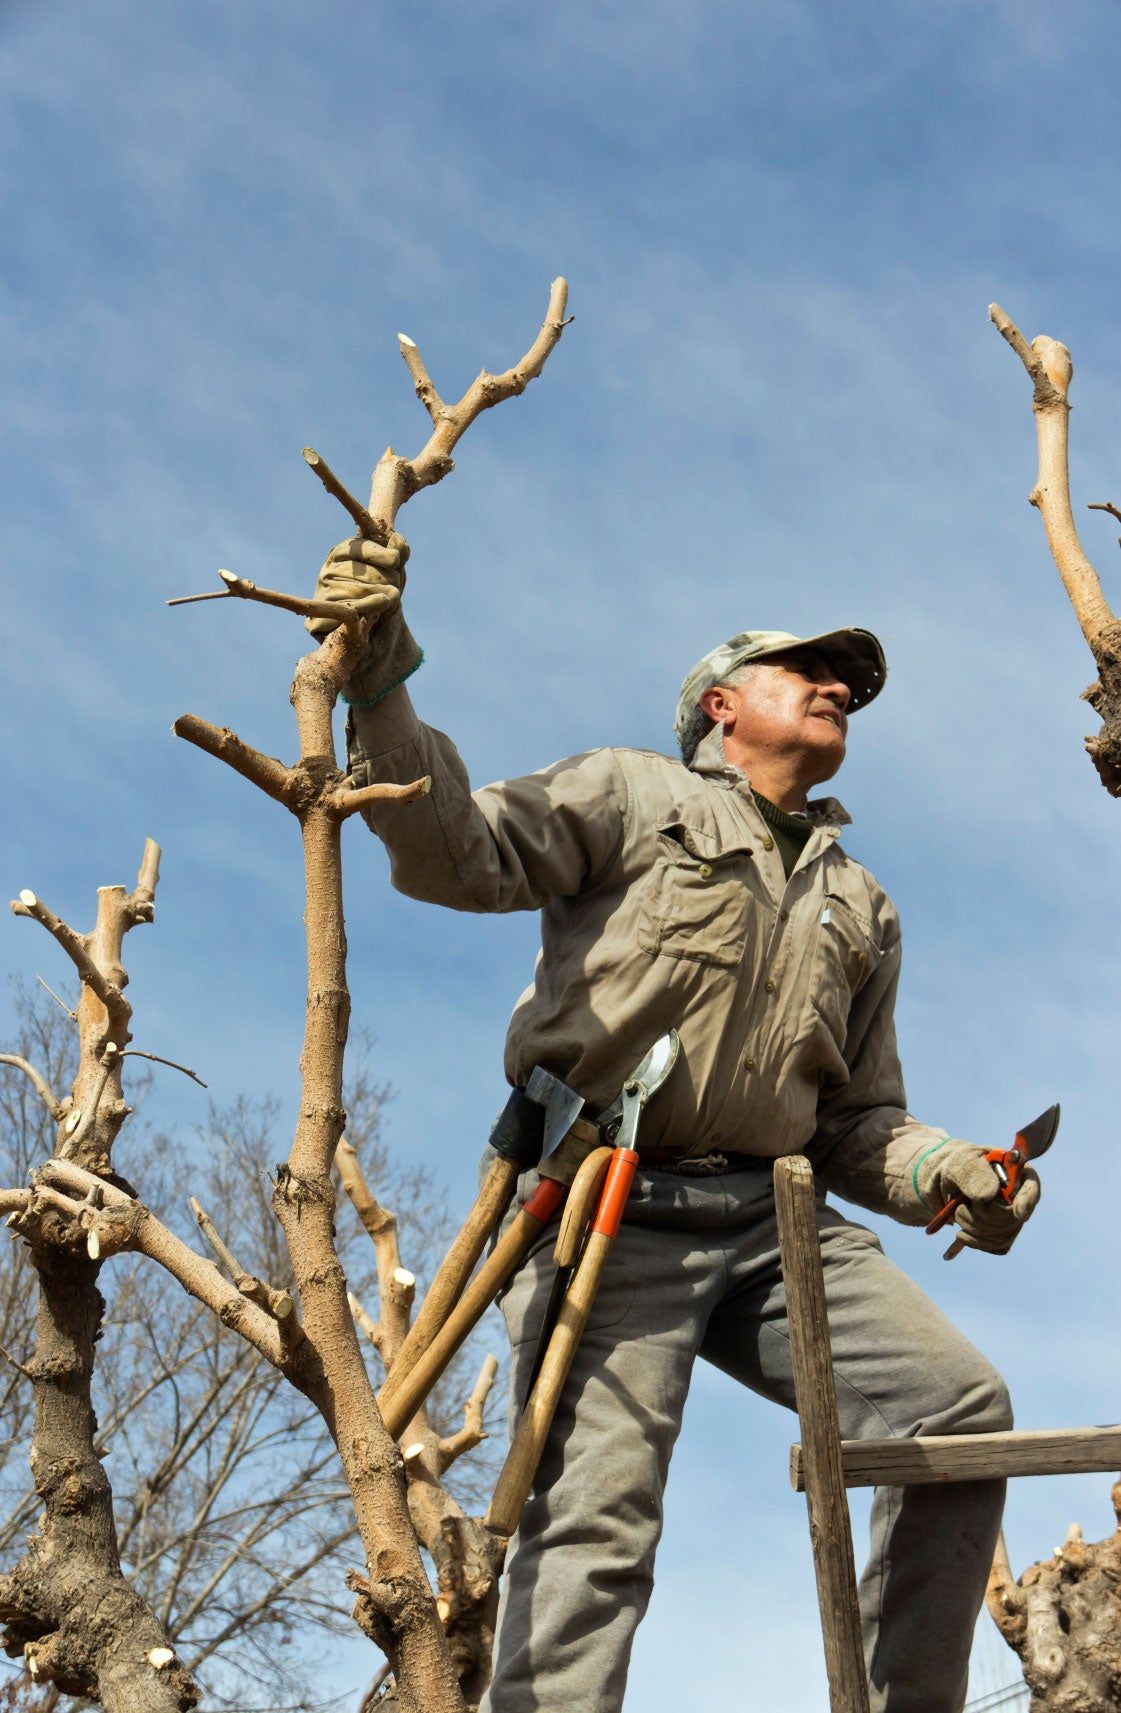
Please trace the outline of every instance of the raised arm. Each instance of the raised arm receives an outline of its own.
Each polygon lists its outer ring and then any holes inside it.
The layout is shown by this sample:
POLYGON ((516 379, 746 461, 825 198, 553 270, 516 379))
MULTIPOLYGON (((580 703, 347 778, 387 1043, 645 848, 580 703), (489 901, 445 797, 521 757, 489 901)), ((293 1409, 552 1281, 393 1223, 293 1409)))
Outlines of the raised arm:
POLYGON ((387 846, 393 885, 409 896, 463 910, 489 913, 538 908, 551 897, 573 896, 609 872, 621 849, 626 803, 626 785, 614 752, 606 748, 561 761, 539 772, 472 791, 465 766, 450 738, 418 720, 407 690, 399 687, 373 708, 352 707, 348 723, 349 766, 354 785, 427 776, 433 781, 428 799, 409 805, 411 818, 390 802, 375 802, 364 813, 368 824, 387 846))

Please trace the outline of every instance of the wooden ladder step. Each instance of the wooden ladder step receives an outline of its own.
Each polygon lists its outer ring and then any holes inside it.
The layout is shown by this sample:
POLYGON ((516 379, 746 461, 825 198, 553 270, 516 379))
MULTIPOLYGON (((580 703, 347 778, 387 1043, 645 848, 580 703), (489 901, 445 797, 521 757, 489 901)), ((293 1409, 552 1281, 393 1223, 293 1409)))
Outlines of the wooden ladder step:
MULTIPOLYGON (((1121 1425, 1058 1430, 1020 1431, 888 1439, 842 1440, 840 1449, 845 1487, 896 1486, 1018 1476, 1114 1471, 1121 1470, 1121 1425)), ((795 1491, 805 1491, 802 1446, 796 1443, 790 1450, 790 1480, 795 1491)))

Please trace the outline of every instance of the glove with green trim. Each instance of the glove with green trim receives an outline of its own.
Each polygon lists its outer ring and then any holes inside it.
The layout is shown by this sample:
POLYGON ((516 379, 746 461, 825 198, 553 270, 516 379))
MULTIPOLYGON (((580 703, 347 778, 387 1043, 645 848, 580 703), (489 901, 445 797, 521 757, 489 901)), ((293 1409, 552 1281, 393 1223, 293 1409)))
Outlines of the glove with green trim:
MULTIPOLYGON (((388 547, 358 535, 333 547, 319 573, 313 598, 349 604, 371 620, 366 650, 343 689, 344 699, 355 706, 372 706, 411 676, 423 662, 423 655, 401 612, 400 593, 404 586, 409 547, 404 537, 393 532, 388 547)), ((305 621, 308 631, 320 641, 337 627, 332 619, 312 618, 305 621)))
POLYGON ((1026 1220, 1031 1216, 1040 1199, 1040 1182, 1036 1172, 1027 1166, 1012 1202, 1006 1202, 1001 1195, 1001 1182, 992 1163, 986 1160, 984 1147, 952 1139, 922 1155, 914 1170, 914 1183, 921 1200, 934 1216, 955 1194, 964 1198, 953 1216, 964 1245, 996 1255, 1007 1253, 1026 1220))

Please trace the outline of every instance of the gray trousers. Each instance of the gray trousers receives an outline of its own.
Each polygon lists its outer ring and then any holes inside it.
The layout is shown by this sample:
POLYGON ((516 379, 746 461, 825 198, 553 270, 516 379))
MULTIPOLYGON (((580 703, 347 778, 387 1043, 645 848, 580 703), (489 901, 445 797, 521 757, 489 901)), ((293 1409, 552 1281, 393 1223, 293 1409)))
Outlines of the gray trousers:
MULTIPOLYGON (((663 1491, 695 1360, 700 1355, 755 1392, 795 1407, 770 1165, 756 1169, 700 1179, 641 1169, 560 1405, 536 1482, 508 1556, 495 1653, 495 1674, 480 1713, 618 1713, 634 1634, 648 1603, 663 1515, 663 1491)), ((1003 1508, 1003 1481, 876 1490, 870 1556, 859 1587, 873 1713, 960 1713, 966 1695, 968 1658, 1003 1508)), ((911 1280, 885 1257, 876 1237, 820 1201, 818 1215, 841 1428, 845 1438, 993 1431, 1012 1425, 1007 1393, 999 1376, 911 1280)), ((512 1421, 523 1399, 552 1273, 553 1223, 515 1277, 502 1302, 512 1347, 512 1421)), ((519 1184, 519 1199, 537 1182, 531 1173, 519 1184)))

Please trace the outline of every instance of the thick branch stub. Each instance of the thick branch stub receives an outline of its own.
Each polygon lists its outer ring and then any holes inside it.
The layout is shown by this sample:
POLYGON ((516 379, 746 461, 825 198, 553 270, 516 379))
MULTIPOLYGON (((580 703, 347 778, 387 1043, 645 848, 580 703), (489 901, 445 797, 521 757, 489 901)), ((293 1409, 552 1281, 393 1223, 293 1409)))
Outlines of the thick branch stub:
POLYGON ((321 482, 327 491, 341 504, 351 517, 360 535, 384 545, 388 543, 388 530, 375 519, 366 508, 344 486, 324 459, 312 447, 306 447, 301 450, 304 461, 321 482))
POLYGON ((290 808, 295 784, 292 770, 284 766, 278 759, 266 756, 248 745, 229 728, 219 728, 193 714, 185 714, 174 721, 172 732, 223 761, 235 771, 255 784, 275 800, 290 808))
POLYGON ((340 789, 330 798, 330 806, 344 819, 375 803, 387 801, 404 802, 415 802, 431 792, 431 776, 424 776, 420 779, 406 784, 378 783, 354 789, 340 789))
POLYGON ((155 893, 158 885, 161 854, 161 847, 151 838, 146 838, 136 886, 126 904, 126 913, 134 923, 150 923, 154 918, 155 893))

